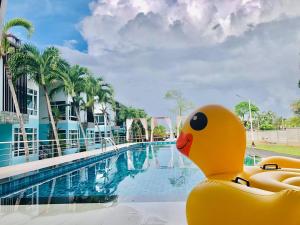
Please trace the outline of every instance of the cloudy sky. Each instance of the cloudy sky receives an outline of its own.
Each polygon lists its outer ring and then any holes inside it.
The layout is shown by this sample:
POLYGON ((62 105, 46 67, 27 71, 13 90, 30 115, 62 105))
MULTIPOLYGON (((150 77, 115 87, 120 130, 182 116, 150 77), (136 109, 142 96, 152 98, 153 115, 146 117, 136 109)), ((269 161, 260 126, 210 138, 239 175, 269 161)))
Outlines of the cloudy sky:
MULTIPOLYGON (((296 86, 300 75, 299 65, 300 39, 300 0, 96 0, 92 1, 88 0, 9 0, 7 18, 20 16, 30 19, 35 24, 36 32, 30 41, 42 48, 51 45, 58 46, 65 58, 74 63, 89 67, 96 74, 102 76, 114 85, 117 99, 125 104, 143 108, 151 115, 168 115, 171 105, 163 97, 166 91, 172 89, 180 90, 188 100, 197 105, 212 103, 218 103, 232 108, 240 99, 237 95, 249 98, 263 110, 272 110, 281 115, 287 116, 291 115, 289 104, 299 97, 300 91, 296 86)), ((20 30, 14 31, 25 39, 20 30)))

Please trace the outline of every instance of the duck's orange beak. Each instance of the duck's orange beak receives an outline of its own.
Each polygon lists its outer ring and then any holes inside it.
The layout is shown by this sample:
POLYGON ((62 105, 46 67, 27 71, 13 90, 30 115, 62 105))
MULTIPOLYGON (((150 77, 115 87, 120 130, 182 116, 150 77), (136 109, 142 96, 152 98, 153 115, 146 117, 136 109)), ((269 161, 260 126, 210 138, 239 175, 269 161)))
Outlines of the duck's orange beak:
POLYGON ((176 145, 177 149, 182 153, 187 156, 189 156, 190 149, 193 141, 193 138, 192 134, 188 133, 181 132, 181 133, 177 140, 176 145))

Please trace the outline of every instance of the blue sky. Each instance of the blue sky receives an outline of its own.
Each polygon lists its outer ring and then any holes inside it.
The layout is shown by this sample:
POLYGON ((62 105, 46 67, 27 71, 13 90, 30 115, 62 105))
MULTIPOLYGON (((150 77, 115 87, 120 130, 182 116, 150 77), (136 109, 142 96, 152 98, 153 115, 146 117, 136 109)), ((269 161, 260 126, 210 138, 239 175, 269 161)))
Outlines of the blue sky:
MULTIPOLYGON (((25 0, 27 1, 19 0, 9 0, 7 9, 6 20, 17 17, 22 17, 32 21, 35 27, 35 33, 29 41, 34 43, 42 48, 49 45, 64 45, 65 41, 76 40, 77 44, 73 46, 82 51, 85 51, 87 47, 86 43, 83 39, 78 30, 78 24, 83 18, 85 16, 89 14, 89 0, 25 0)), ((19 29, 14 32, 20 33, 20 34, 23 39, 27 39, 19 29)))
MULTIPOLYGON (((36 31, 30 41, 42 48, 51 45, 57 46, 65 58, 71 63, 88 67, 97 76, 101 76, 114 86, 117 99, 127 105, 143 108, 151 115, 169 115, 172 104, 164 99, 165 93, 171 89, 180 90, 188 100, 193 102, 195 106, 207 104, 222 104, 232 109, 241 99, 236 97, 237 94, 251 100, 263 111, 272 110, 280 116, 292 116, 290 104, 300 97, 298 85, 299 75, 300 29, 300 4, 299 0, 164 0, 9 0, 7 18, 23 17, 33 21, 36 31)), ((15 34, 24 39, 26 38, 20 30, 15 30, 15 34)))

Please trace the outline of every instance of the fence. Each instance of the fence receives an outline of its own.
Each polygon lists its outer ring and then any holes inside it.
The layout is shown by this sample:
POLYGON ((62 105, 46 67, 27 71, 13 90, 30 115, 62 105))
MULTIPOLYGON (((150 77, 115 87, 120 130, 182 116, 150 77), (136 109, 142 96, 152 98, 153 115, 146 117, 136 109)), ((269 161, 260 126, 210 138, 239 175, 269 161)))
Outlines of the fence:
MULTIPOLYGON (((0 142, 0 167, 18 164, 26 162, 33 161, 41 160, 60 156, 57 145, 55 140, 29 140, 27 142, 29 147, 28 152, 25 152, 24 141, 0 142)), ((84 139, 83 138, 65 139, 59 139, 59 142, 61 151, 61 155, 66 155, 86 151, 99 150, 106 151, 106 147, 114 145, 122 144, 127 142, 125 136, 116 136, 110 137, 96 137, 84 139)), ((140 136, 137 136, 130 139, 129 142, 147 142, 145 134, 140 136)), ((163 141, 166 139, 159 137, 154 137, 154 141, 163 141)))
MULTIPOLYGON (((32 161, 42 160, 59 156, 57 145, 55 140, 36 140, 34 141, 27 141, 29 149, 28 150, 28 154, 26 154, 24 146, 24 141, 0 142, 0 167, 32 161)), ((60 139, 59 141, 61 149, 61 155, 66 155, 85 151, 98 150, 106 151, 106 147, 113 145, 116 145, 126 143, 126 139, 125 136, 120 136, 116 137, 108 138, 102 137, 82 139, 60 139)))
MULTIPOLYGON (((278 144, 291 145, 300 146, 300 128, 288 128, 290 129, 280 130, 260 131, 261 130, 254 131, 254 141, 257 142, 272 144, 278 144)), ((247 140, 249 141, 251 140, 251 136, 250 131, 247 131, 247 140)))

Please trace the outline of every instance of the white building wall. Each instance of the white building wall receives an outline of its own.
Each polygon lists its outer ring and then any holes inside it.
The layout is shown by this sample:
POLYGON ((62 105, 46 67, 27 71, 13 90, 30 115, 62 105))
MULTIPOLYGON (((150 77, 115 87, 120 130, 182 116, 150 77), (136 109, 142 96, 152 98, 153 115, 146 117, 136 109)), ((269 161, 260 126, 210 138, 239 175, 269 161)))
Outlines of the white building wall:
MULTIPOLYGON (((87 111, 85 110, 80 110, 80 118, 81 122, 87 122, 87 111)), ((87 102, 87 94, 83 92, 81 92, 80 95, 83 101, 83 102, 87 102)))
POLYGON ((35 119, 39 119, 40 99, 39 101, 40 96, 39 91, 39 85, 35 83, 35 82, 31 80, 27 77, 27 89, 29 89, 36 90, 37 92, 37 115, 30 115, 30 117, 35 119))
POLYGON ((55 94, 52 99, 52 101, 66 101, 67 104, 71 102, 72 102, 72 101, 71 97, 67 95, 61 90, 62 91, 60 91, 56 93, 55 94))
MULTIPOLYGON (((48 118, 48 114, 44 91, 45 90, 40 90, 40 119, 42 123, 47 123, 49 122, 48 118)), ((66 95, 63 91, 59 91, 53 96, 51 100, 52 102, 57 101, 64 101, 67 103, 65 104, 70 104, 72 102, 71 97, 66 95)), ((69 118, 69 111, 67 107, 66 112, 66 118, 69 118)))
POLYGON ((48 114, 46 102, 45 97, 44 91, 45 90, 41 89, 39 91, 39 111, 40 123, 43 123, 48 124, 48 114))
POLYGON ((111 105, 109 103, 108 105, 100 102, 101 103, 97 102, 94 105, 94 114, 103 114, 103 109, 107 108, 106 110, 108 114, 109 118, 109 123, 106 125, 110 126, 113 126, 115 124, 115 120, 116 114, 111 105))

